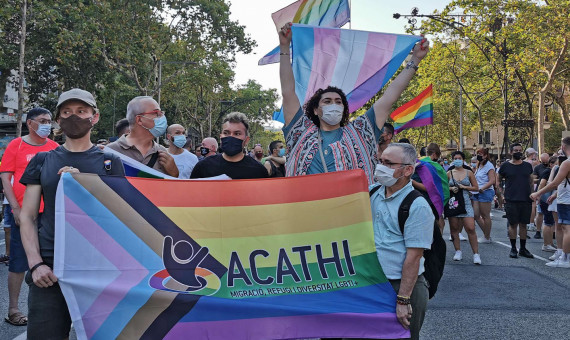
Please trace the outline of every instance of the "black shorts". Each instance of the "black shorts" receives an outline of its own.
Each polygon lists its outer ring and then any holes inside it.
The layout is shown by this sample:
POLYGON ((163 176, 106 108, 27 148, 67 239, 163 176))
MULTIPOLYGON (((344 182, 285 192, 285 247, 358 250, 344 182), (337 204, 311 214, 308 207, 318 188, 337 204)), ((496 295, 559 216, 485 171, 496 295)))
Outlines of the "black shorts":
POLYGON ((532 207, 532 202, 505 202, 505 212, 507 216, 508 223, 510 226, 520 224, 529 224, 531 215, 532 207))

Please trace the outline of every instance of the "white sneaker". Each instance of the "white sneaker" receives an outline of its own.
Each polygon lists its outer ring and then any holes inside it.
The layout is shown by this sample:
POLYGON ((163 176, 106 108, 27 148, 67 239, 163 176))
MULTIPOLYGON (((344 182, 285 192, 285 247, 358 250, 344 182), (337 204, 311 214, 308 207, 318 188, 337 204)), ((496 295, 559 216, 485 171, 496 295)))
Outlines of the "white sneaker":
POLYGON ((453 241, 451 234, 449 237, 449 241, 453 241))
POLYGON ((461 233, 459 233, 459 237, 460 241, 465 241, 468 239, 461 233))
POLYGON ((473 263, 477 265, 481 265, 481 259, 479 254, 474 254, 473 257, 473 263))
POLYGON ((488 244, 492 243, 492 239, 490 238, 488 239, 483 236, 482 236, 478 238, 478 243, 488 244))
POLYGON ((559 249, 557 249, 553 255, 549 257, 549 260, 554 261, 558 259, 562 253, 563 252, 559 249))
POLYGON ((542 247, 542 251, 551 252, 556 252, 557 250, 557 248, 556 248, 551 245, 543 245, 542 247))
POLYGON ((564 254, 561 255, 555 260, 551 262, 546 263, 546 267, 547 266, 555 268, 570 268, 570 259, 567 254, 562 253, 564 254))
POLYGON ((457 250, 455 253, 455 254, 453 258, 454 261, 461 261, 462 259, 462 254, 461 250, 457 250))

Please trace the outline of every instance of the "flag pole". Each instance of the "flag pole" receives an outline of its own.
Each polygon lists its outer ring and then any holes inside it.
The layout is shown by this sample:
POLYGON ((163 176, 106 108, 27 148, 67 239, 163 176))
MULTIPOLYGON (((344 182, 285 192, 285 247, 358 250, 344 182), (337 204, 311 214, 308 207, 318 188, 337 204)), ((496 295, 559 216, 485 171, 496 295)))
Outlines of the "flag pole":
POLYGON ((351 0, 348 1, 349 13, 350 17, 349 22, 349 29, 351 29, 352 15, 351 0))

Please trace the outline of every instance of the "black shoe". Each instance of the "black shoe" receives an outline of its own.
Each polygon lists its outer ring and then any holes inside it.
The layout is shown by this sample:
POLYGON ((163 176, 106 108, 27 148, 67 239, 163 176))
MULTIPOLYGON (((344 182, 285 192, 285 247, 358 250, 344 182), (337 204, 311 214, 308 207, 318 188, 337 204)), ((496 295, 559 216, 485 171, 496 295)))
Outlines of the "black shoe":
POLYGON ((507 215, 505 213, 503 216, 502 214, 502 218, 507 218, 507 215))
POLYGON ((508 255, 512 258, 518 258, 517 251, 516 249, 511 249, 510 255, 508 255))
POLYGON ((521 248, 518 254, 523 257, 530 258, 534 258, 534 255, 529 252, 526 248, 521 248))
POLYGON ((541 232, 537 231, 534 236, 534 239, 542 239, 541 234, 541 232))

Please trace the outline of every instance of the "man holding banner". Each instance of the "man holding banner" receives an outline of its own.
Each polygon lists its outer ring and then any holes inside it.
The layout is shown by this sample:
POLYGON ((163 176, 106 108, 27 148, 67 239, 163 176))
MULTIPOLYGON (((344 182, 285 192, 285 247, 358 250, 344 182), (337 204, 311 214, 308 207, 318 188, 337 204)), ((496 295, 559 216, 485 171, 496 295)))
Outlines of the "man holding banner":
MULTIPOLYGON (((379 83, 385 83, 389 77, 389 70, 396 69, 409 52, 398 53, 399 60, 390 59, 379 67, 377 72, 367 74, 367 66, 358 66, 363 76, 355 81, 350 98, 340 89, 333 86, 338 73, 336 67, 342 64, 342 60, 351 59, 353 55, 340 55, 346 51, 341 46, 336 47, 332 44, 342 44, 342 34, 347 30, 322 29, 303 26, 292 26, 289 22, 279 31, 280 53, 280 75, 283 99, 283 108, 285 123, 283 130, 289 152, 286 166, 287 176, 294 176, 362 168, 368 177, 369 183, 373 183, 373 175, 377 146, 383 125, 390 112, 393 105, 407 86, 415 73, 421 60, 428 54, 429 44, 425 38, 414 46, 411 59, 405 68, 386 90, 384 94, 366 113, 350 123, 349 114, 365 103, 373 94, 370 89, 379 90, 379 83), (314 49, 314 53, 300 62, 293 55, 293 65, 297 65, 295 72, 290 62, 290 45, 295 29, 304 34, 297 42, 293 38, 293 50, 297 53, 302 53, 307 49, 314 49), (307 94, 308 99, 302 109, 299 96, 303 90, 310 90, 310 86, 319 79, 328 77, 333 79, 322 88, 307 94), (318 59, 328 47, 336 51, 336 65, 327 68, 329 61, 318 59), (296 75, 301 74, 309 69, 312 70, 305 80, 297 79, 296 75), (309 84, 306 89, 296 89, 296 83, 309 84), (298 64, 311 58, 312 65, 298 64), (324 37, 319 41, 317 46, 318 37, 324 37)), ((377 45, 365 45, 364 58, 375 58, 377 45)), ((415 37, 390 37, 365 38, 368 39, 406 39, 407 46, 413 46, 415 37)), ((361 32, 366 33, 368 37, 375 37, 380 34, 361 32)), ((351 73, 346 68, 340 73, 351 73)), ((347 79, 343 79, 338 83, 345 84, 347 79)), ((362 65, 366 64, 368 60, 363 60, 362 65)), ((392 42, 392 46, 398 45, 392 42)))

